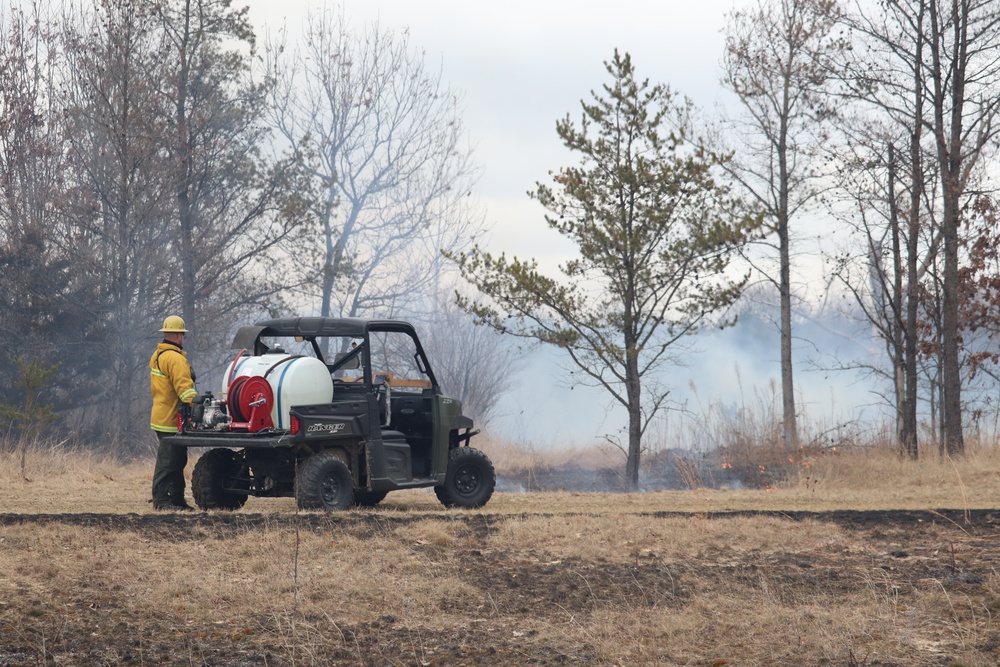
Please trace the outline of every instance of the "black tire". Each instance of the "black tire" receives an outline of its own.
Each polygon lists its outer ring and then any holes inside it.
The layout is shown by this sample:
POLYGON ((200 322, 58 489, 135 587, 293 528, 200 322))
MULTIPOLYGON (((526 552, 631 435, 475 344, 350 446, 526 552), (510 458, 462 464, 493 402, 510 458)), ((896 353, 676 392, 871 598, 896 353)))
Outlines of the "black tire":
POLYGON ((353 479, 350 469, 341 459, 331 452, 324 451, 312 455, 300 462, 296 476, 295 487, 295 494, 299 510, 319 509, 336 511, 345 510, 351 506, 353 499, 353 479))
POLYGON ((192 493, 196 504, 203 510, 237 510, 245 504, 249 494, 231 491, 225 488, 225 480, 239 472, 240 465, 235 452, 229 449, 217 448, 207 452, 197 461, 192 474, 192 493))
POLYGON ((355 491, 354 495, 353 504, 359 507, 375 507, 386 497, 387 493, 386 491, 375 492, 367 491, 355 491))
POLYGON ((459 447, 451 450, 444 484, 435 488, 435 493, 442 504, 446 507, 477 508, 486 504, 490 499, 494 491, 496 483, 495 470, 489 458, 482 452, 470 447, 459 447))

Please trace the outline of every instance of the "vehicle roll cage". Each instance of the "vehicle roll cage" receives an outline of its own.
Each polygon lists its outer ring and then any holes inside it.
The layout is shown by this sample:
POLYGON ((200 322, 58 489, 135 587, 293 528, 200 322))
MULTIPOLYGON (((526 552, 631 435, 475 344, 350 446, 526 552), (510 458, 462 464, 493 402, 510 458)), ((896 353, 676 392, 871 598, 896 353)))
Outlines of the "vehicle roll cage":
MULTIPOLYGON (((230 347, 237 349, 250 350, 255 357, 264 354, 270 349, 261 339, 265 337, 290 338, 309 343, 316 357, 328 366, 331 373, 344 368, 354 368, 351 364, 356 359, 364 369, 371 369, 370 348, 370 333, 401 333, 410 337, 416 349, 414 356, 418 368, 425 373, 437 392, 438 384, 416 332, 411 324, 403 321, 354 318, 295 317, 265 320, 239 328, 230 347), (360 339, 360 343, 342 356, 338 354, 332 363, 326 359, 318 340, 332 337, 360 339)), ((364 384, 371 385, 371 373, 364 374, 364 384)))

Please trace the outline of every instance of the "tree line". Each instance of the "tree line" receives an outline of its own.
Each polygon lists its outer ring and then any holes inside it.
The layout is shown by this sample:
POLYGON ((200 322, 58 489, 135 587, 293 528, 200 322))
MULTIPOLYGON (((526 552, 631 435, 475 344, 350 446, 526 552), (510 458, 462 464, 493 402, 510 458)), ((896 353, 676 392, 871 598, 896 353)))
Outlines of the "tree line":
POLYGON ((852 242, 826 257, 832 289, 849 296, 886 354, 862 369, 885 384, 901 452, 916 458, 922 432, 951 456, 963 453, 965 429, 996 392, 998 276, 996 208, 992 197, 1000 100, 1000 9, 987 0, 896 0, 851 4, 834 0, 754 0, 728 15, 721 78, 738 103, 712 123, 676 90, 641 78, 627 51, 613 53, 604 85, 554 128, 574 160, 529 194, 545 209, 547 226, 572 240, 579 254, 549 277, 533 262, 472 245, 485 226, 471 193, 478 172, 461 125, 460 97, 406 40, 375 25, 351 30, 342 12, 324 6, 310 13, 301 33, 283 32, 262 46, 245 12, 226 0, 72 0, 34 3, 4 13, 0 49, 0 253, 5 345, 0 352, 0 399, 13 426, 27 432, 59 419, 61 430, 137 452, 146 427, 148 355, 164 313, 177 312, 193 324, 192 356, 210 370, 224 359, 232 327, 260 315, 308 310, 323 315, 403 315, 439 324, 433 355, 455 375, 445 381, 485 418, 509 383, 511 356, 489 330, 555 346, 629 415, 627 431, 608 438, 625 453, 627 486, 636 488, 647 428, 670 401, 665 370, 681 362, 693 333, 732 322, 733 308, 748 284, 765 283, 777 296, 784 446, 801 447, 794 379, 794 312, 799 305, 797 243, 822 222, 850 230, 852 242), (468 284, 457 289, 458 311, 451 304, 454 269, 468 284))
MULTIPOLYGON (((0 277, 3 302, 0 400, 12 432, 35 435, 58 419, 57 433, 128 454, 147 451, 148 361, 165 314, 179 314, 190 324, 187 345, 197 370, 212 388, 235 327, 262 316, 301 312, 335 316, 392 315, 455 320, 453 309, 443 307, 440 248, 459 249, 483 227, 483 217, 467 196, 478 174, 464 141, 458 99, 406 38, 373 26, 349 32, 344 15, 324 7, 311 12, 301 34, 259 45, 247 11, 228 0, 35 0, 2 13, 0 48, 0 277)), ((469 408, 486 416, 494 389, 478 389, 469 408)), ((483 338, 463 321, 454 323, 454 337, 483 338)), ((467 372, 443 357, 441 374, 467 372)), ((481 363, 498 363, 497 355, 483 355, 481 363)))
POLYGON ((670 394, 656 368, 677 362, 687 336, 706 326, 723 326, 744 287, 756 281, 769 285, 778 298, 784 446, 791 452, 801 447, 793 370, 796 232, 835 223, 851 229, 851 242, 826 258, 833 291, 849 295, 885 352, 886 365, 875 359, 853 367, 887 383, 899 449, 916 459, 922 423, 942 454, 962 455, 966 426, 995 402, 998 322, 995 182, 1000 82, 1000 6, 987 0, 888 0, 872 3, 825 0, 754 0, 728 15, 721 81, 738 103, 714 124, 697 122, 688 104, 664 85, 639 78, 629 55, 616 52, 607 63, 608 83, 581 104, 579 119, 559 120, 555 131, 580 164, 560 169, 533 194, 549 211, 548 226, 575 242, 580 256, 559 267, 560 277, 543 274, 535 262, 479 249, 456 259, 465 278, 489 298, 458 296, 467 310, 496 329, 555 345, 565 350, 574 366, 628 412, 628 432, 608 439, 626 454, 626 487, 636 489, 644 434, 670 394))

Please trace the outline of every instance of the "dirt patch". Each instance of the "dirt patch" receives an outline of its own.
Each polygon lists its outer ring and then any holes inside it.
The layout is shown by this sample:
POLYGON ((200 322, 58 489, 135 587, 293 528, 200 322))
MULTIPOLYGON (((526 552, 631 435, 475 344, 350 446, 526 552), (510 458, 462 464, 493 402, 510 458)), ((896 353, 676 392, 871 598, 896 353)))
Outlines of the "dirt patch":
MULTIPOLYGON (((0 565, 9 578, 0 603, 0 665, 194 665, 238 667, 301 665, 564 665, 568 664, 821 665, 988 665, 1000 662, 1000 630, 991 618, 1000 614, 1000 510, 940 511, 730 512, 700 515, 671 512, 643 513, 633 518, 655 531, 657 524, 700 521, 711 528, 738 519, 752 535, 759 520, 786 531, 817 522, 839 528, 834 537, 821 530, 808 546, 717 541, 694 547, 683 557, 665 556, 656 542, 622 546, 613 556, 558 556, 550 543, 504 543, 504 531, 526 518, 520 515, 351 512, 339 514, 0 514, 0 565), (196 559, 239 550, 259 540, 261 545, 308 535, 317 552, 297 552, 292 575, 285 564, 274 570, 291 581, 272 598, 249 604, 233 598, 236 583, 205 593, 213 583, 198 578, 207 569, 196 559), (343 586, 309 592, 304 584, 310 567, 343 567, 359 553, 360 560, 386 558, 378 571, 386 575, 352 605, 335 598, 343 586), (149 583, 121 577, 119 572, 162 552, 186 558, 184 586, 146 607, 149 583), (135 542, 145 546, 131 556, 101 551, 101 544, 135 542), (830 618, 856 612, 833 637, 830 618), (69 568, 81 549, 94 552, 81 567, 69 568), (66 547, 50 543, 65 531, 75 530, 66 547), (324 552, 350 541, 352 551, 324 552), (218 545, 218 551, 202 552, 204 542, 218 545), (420 585, 445 591, 430 597, 420 585)), ((241 567, 216 569, 211 576, 250 580, 268 565, 243 561, 241 567)), ((598 534, 618 518, 558 515, 598 534)))

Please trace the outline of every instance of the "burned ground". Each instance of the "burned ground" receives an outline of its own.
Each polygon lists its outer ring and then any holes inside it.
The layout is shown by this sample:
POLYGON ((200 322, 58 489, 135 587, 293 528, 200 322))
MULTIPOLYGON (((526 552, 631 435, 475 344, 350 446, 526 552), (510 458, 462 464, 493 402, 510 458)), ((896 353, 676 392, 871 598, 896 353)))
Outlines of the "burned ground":
MULTIPOLYGON (((770 664, 951 666, 1000 663, 1000 627, 991 620, 999 612, 1000 510, 848 511, 821 512, 638 513, 631 520, 655 523, 743 521, 752 532, 758 520, 790 533, 806 523, 837 526, 844 539, 817 538, 809 548, 776 545, 763 549, 718 540, 678 558, 659 542, 623 543, 617 556, 565 553, 531 542, 502 547, 497 537, 520 521, 545 519, 545 515, 355 511, 343 513, 37 514, 0 514, 0 557, 6 583, 0 591, 0 665, 204 665, 235 667, 301 665, 539 665, 594 664, 761 665, 770 664), (447 593, 420 599, 422 588, 377 602, 359 601, 356 609, 326 597, 337 592, 303 587, 310 554, 296 552, 294 586, 283 588, 280 612, 273 597, 248 606, 223 590, 194 605, 183 600, 199 592, 187 589, 146 601, 144 583, 114 576, 114 568, 134 566, 147 553, 197 552, 200 541, 220 545, 213 558, 238 542, 292 540, 352 543, 354 551, 409 561, 406 578, 369 582, 373 588, 420 576, 428 587, 447 572, 447 593), (861 628, 824 641, 824 609, 853 599, 872 608, 857 612, 861 628), (59 540, 64 531, 74 530, 73 544, 93 535, 94 562, 69 572, 53 559, 80 557, 29 539, 59 540), (119 553, 103 553, 99 544, 144 543, 144 555, 118 563, 119 553), (765 607, 785 608, 794 621, 782 637, 763 616, 765 607), (695 624, 686 635, 671 627, 687 617, 715 619, 695 624), (760 620, 745 616, 760 607, 760 620)), ((587 530, 589 515, 558 516, 587 530)), ((199 562, 185 565, 194 590, 199 562)), ((386 573, 396 573, 399 562, 381 566, 386 573)), ((616 521, 595 515, 593 522, 616 521)))

